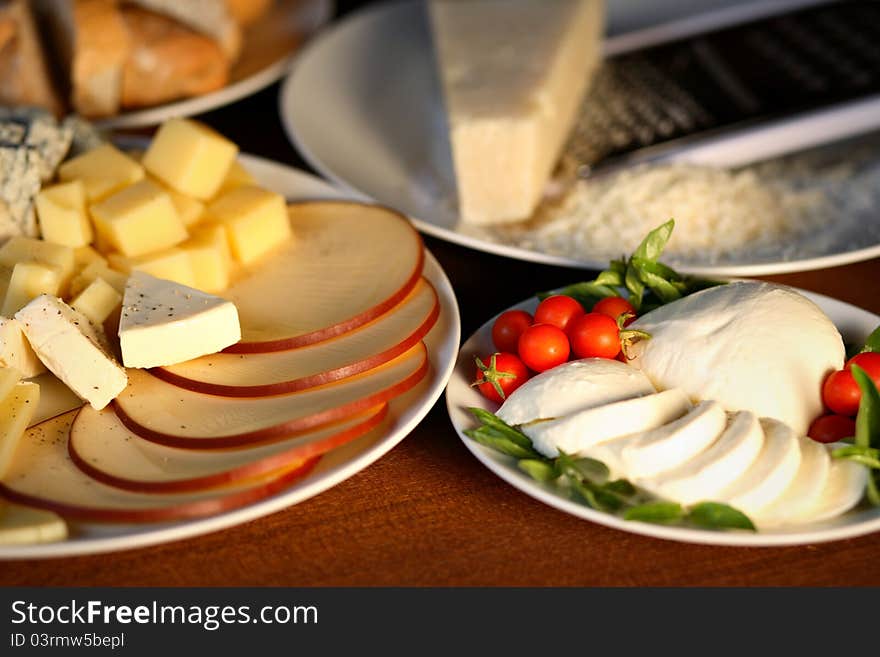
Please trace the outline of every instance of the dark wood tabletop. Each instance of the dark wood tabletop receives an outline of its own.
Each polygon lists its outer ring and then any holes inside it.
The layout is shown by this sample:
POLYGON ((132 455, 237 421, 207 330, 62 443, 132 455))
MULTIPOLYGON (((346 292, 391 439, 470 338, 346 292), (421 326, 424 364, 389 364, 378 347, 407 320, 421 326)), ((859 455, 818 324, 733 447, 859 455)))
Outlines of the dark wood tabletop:
MULTIPOLYGON (((277 585, 300 586, 377 585, 656 585, 880 585, 880 533, 832 543, 781 548, 738 548, 691 545, 639 536, 592 524, 546 506, 517 491, 487 470, 467 451, 452 428, 442 399, 401 444, 373 465, 318 496, 267 517, 212 534, 153 547, 95 556, 34 561, 0 562, 0 585, 277 585)), ((532 292, 587 278, 589 272, 527 263, 489 255, 426 237, 425 242, 451 278, 461 309, 462 335, 466 338, 489 317, 532 292)), ((289 143, 277 117, 277 85, 238 103, 200 117, 240 144, 242 150, 308 169, 289 143)), ((880 314, 880 259, 837 268, 767 278, 825 294, 880 314)))

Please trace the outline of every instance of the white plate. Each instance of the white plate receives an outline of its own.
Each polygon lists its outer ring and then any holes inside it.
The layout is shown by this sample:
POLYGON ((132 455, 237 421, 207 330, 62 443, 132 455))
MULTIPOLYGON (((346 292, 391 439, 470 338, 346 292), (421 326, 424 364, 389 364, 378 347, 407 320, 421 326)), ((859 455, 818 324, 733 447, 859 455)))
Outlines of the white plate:
MULTIPOLYGON (((379 434, 370 434, 326 455, 307 478, 282 492, 252 505, 205 519, 156 525, 71 524, 72 537, 64 542, 24 546, 0 546, 0 559, 44 558, 89 554, 147 546, 203 534, 246 522, 293 505, 316 495, 349 478, 384 455, 408 435, 430 410, 440 396, 452 372, 460 340, 460 321, 457 302, 449 281, 435 258, 427 252, 424 273, 436 288, 442 308, 437 323, 424 340, 428 348, 431 368, 426 378, 414 389, 390 403, 388 417, 379 434)), ((242 156, 240 160, 262 185, 285 195, 288 200, 351 198, 347 194, 306 173, 258 157, 242 156)))
POLYGON ((230 71, 230 82, 221 89, 203 95, 151 107, 129 110, 112 117, 93 121, 101 129, 133 128, 157 125, 170 118, 200 114, 234 102, 253 94, 280 79, 286 74, 303 41, 314 33, 332 17, 335 3, 331 0, 278 0, 267 14, 245 30, 241 55, 230 71))
MULTIPOLYGON (((833 520, 753 533, 714 531, 627 521, 614 515, 594 510, 569 498, 556 486, 539 483, 518 469, 514 459, 479 444, 464 435, 462 431, 477 426, 467 408, 478 407, 495 412, 497 405, 487 400, 474 388, 469 385, 474 375, 473 356, 492 352, 491 329, 494 318, 485 324, 464 343, 446 393, 447 408, 452 422, 462 441, 478 460, 498 476, 524 493, 548 505, 586 520, 632 533, 685 542, 719 545, 744 546, 778 546, 824 542, 854 537, 880 530, 880 508, 859 508, 833 520)), ((821 295, 800 290, 803 294, 818 304, 831 318, 846 340, 855 343, 862 342, 880 323, 880 317, 849 304, 821 295)), ((537 304, 537 300, 529 300, 512 307, 533 312, 537 304)))
MULTIPOLYGON (((444 110, 423 3, 400 2, 379 5, 346 18, 310 42, 297 59, 282 88, 280 99, 281 120, 290 139, 312 166, 338 185, 409 214, 423 232, 461 245, 522 260, 601 270, 607 263, 607 256, 575 259, 498 243, 459 230, 455 198, 456 192, 444 110)), ((852 234, 838 234, 837 224, 830 217, 831 236, 809 243, 809 256, 788 254, 783 246, 766 254, 748 254, 739 259, 707 264, 668 258, 669 264, 690 272, 714 275, 747 276, 829 267, 880 256, 880 243, 872 237, 866 238, 854 227, 855 246, 851 245, 852 234)), ((634 47, 630 36, 646 39, 645 35, 620 35, 606 41, 606 52, 634 47)))

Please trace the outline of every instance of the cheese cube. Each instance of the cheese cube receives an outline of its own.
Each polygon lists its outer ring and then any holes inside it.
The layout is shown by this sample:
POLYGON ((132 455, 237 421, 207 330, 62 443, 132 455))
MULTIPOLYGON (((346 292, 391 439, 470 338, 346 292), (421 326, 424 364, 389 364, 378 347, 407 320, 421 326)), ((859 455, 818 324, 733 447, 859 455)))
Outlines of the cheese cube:
POLYGON ((137 162, 110 144, 103 144, 61 164, 58 170, 58 175, 61 181, 81 180, 84 186, 86 197, 89 202, 99 201, 113 193, 144 178, 144 168, 137 162))
POLYGON ((135 270, 130 278, 125 292, 119 328, 119 335, 123 361, 126 366, 147 368, 174 364, 219 351, 240 341, 240 328, 237 310, 234 304, 224 299, 135 270))
POLYGON ((216 194, 219 195, 236 188, 245 185, 255 185, 256 181, 252 175, 235 159, 230 167, 228 172, 216 194))
POLYGON ((107 257, 113 267, 128 274, 137 271, 145 272, 153 276, 186 285, 194 286, 196 278, 193 269, 190 257, 185 250, 176 247, 133 258, 127 258, 112 253, 107 257))
POLYGON ((19 262, 14 268, 0 314, 6 317, 10 317, 33 299, 42 294, 58 295, 61 287, 61 277, 60 270, 53 266, 35 262, 19 262))
POLYGON ((192 238, 182 244, 180 248, 188 254, 190 259, 195 281, 193 286, 203 291, 212 293, 224 291, 229 284, 232 262, 225 228, 220 225, 209 225, 197 229, 192 238))
POLYGON ((110 268, 106 262, 96 261, 86 266, 71 280, 70 287, 70 295, 76 295, 83 291, 92 281, 99 277, 103 279, 112 286, 115 290, 121 294, 124 290, 128 276, 127 274, 110 268))
POLYGON ((124 369, 116 362, 103 345, 106 339, 88 319, 56 297, 42 295, 32 301, 15 315, 36 353, 49 370, 81 398, 89 402, 95 409, 100 410, 121 393, 127 385, 127 376, 124 369))
POLYGON ((37 239, 16 236, 7 241, 0 249, 0 265, 12 267, 21 262, 35 262, 56 267, 60 273, 62 286, 66 284, 75 270, 74 250, 70 247, 37 239))
POLYGON ((42 236, 44 240, 76 248, 90 244, 93 239, 93 230, 86 212, 84 187, 81 181, 77 180, 69 183, 64 183, 43 189, 36 197, 35 203, 42 236))
POLYGON ((143 180, 124 189, 91 206, 91 211, 98 232, 110 242, 112 246, 126 256, 138 256, 172 246, 186 239, 187 231, 180 219, 169 195, 158 185, 148 180, 143 180))
POLYGON ((20 324, 14 319, 0 316, 0 366, 17 370, 24 378, 31 378, 44 372, 46 368, 36 355, 23 333, 20 324))
POLYGON ((13 389, 21 380, 23 376, 22 372, 14 368, 4 366, 0 368, 0 400, 4 400, 11 393, 13 389))
POLYGON ((204 203, 192 197, 177 191, 172 188, 167 186, 162 186, 169 195, 181 221, 187 228, 197 223, 203 216, 205 209, 204 203))
POLYGON ((123 296, 111 285, 102 278, 97 277, 70 302, 71 307, 84 315, 93 323, 100 326, 120 304, 123 296))
POLYGON ((210 204, 206 214, 208 218, 225 226, 232 253, 236 260, 244 264, 253 262, 290 238, 292 234, 285 201, 281 195, 253 186, 241 186, 222 195, 210 204))
POLYGON ((238 152, 237 146, 203 124, 187 119, 172 119, 165 122, 159 129, 143 158, 143 165, 149 172, 173 188, 180 192, 201 200, 210 199, 217 192, 238 152))
POLYGON ((0 401, 0 480, 5 476, 12 461, 16 450, 38 406, 40 397, 40 386, 30 382, 23 382, 14 386, 8 395, 0 401))
POLYGON ((81 270, 94 262, 100 262, 106 265, 106 260, 97 250, 90 246, 83 246, 78 248, 74 249, 74 263, 76 269, 81 270))
POLYGON ((600 39, 604 25, 604 3, 600 0, 556 0, 548 3, 534 0, 484 0, 477 2, 431 0, 429 7, 434 44, 448 120, 449 137, 457 187, 460 217, 467 222, 487 224, 522 220, 533 214, 574 122, 582 97, 600 58, 600 39))

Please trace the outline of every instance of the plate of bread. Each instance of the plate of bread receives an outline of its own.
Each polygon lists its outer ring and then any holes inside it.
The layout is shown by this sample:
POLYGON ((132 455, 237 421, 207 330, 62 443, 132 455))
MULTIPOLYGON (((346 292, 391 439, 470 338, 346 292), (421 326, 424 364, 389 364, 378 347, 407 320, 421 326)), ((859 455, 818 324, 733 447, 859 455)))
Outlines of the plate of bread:
POLYGON ((97 123, 101 128, 129 128, 155 125, 172 116, 187 116, 217 108, 258 91, 284 75, 292 57, 306 39, 333 15, 332 0, 200 0, 192 2, 157 0, 0 0, 0 104, 42 106, 59 116, 72 111, 97 123))

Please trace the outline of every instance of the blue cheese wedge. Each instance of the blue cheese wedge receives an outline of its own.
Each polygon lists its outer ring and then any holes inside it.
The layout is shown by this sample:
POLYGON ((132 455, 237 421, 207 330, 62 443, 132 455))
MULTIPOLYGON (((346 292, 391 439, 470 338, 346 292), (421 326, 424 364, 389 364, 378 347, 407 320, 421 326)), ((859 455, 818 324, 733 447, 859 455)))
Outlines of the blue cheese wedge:
POLYGON ((29 303, 15 315, 34 351, 47 368, 81 398, 90 403, 93 408, 100 410, 121 393, 127 385, 126 371, 115 361, 106 346, 104 336, 87 318, 56 297, 42 294, 29 303))
MULTIPOLYGON (((16 143, 28 146, 37 152, 41 179, 44 183, 52 178, 58 166, 70 149, 74 133, 73 126, 64 122, 59 124, 49 112, 43 109, 26 107, 10 108, 2 107, 0 111, 0 126, 16 126, 20 131, 16 143)), ((0 128, 0 134, 5 132, 0 128)))
POLYGON ((119 326, 119 335, 123 362, 126 367, 148 368, 175 364, 201 356, 217 352, 239 341, 241 334, 237 308, 232 302, 187 286, 153 276, 141 271, 133 271, 126 284, 119 326))
MULTIPOLYGON (((38 226, 34 206, 34 200, 40 189, 41 160, 37 151, 30 146, 0 140, 0 243, 11 236, 22 235, 32 237, 38 236, 38 226)), ((7 135, 15 134, 13 130, 8 129, 7 135)))

